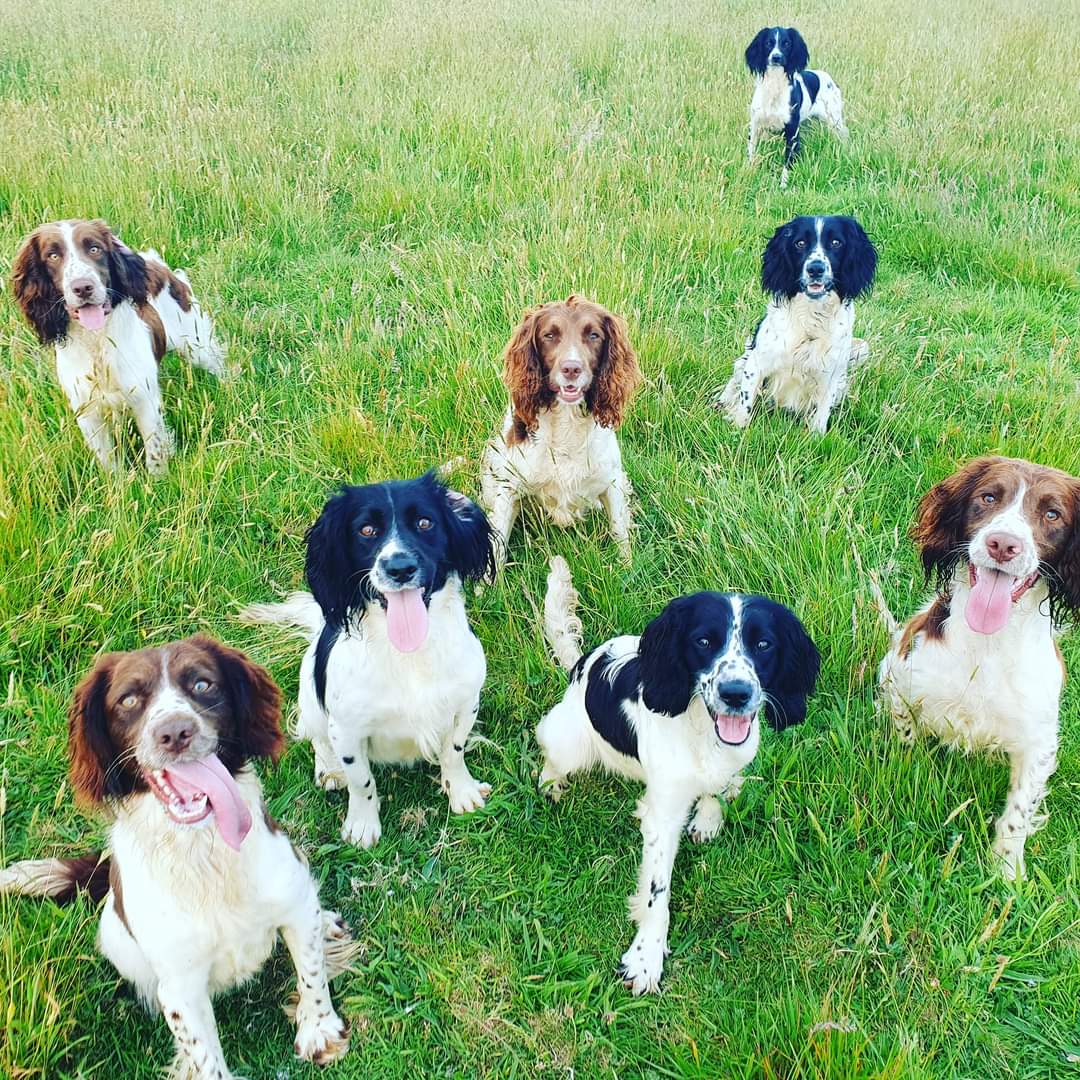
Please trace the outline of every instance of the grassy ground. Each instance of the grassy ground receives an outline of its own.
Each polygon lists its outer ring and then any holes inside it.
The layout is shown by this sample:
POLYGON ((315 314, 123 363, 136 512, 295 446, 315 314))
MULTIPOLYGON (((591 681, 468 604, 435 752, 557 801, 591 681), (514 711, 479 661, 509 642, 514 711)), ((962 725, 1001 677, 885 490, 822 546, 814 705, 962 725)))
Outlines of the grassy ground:
MULTIPOLYGON (((905 532, 919 494, 969 455, 994 449, 1079 471, 1080 127, 1073 79, 1044 61, 1076 54, 1066 3, 819 4, 571 3, 148 0, 136 6, 103 0, 91 12, 30 0, 0 12, 0 266, 34 224, 63 216, 101 216, 188 271, 244 370, 227 388, 167 358, 163 391, 180 446, 170 478, 153 484, 139 467, 111 482, 94 465, 40 351, 9 298, 0 301, 0 719, 2 860, 85 851, 102 833, 78 814, 65 787, 65 710, 73 685, 101 649, 129 648, 205 629, 251 651, 294 699, 300 648, 283 637, 233 624, 233 609, 300 584, 303 534, 334 483, 408 475, 464 453, 456 484, 475 493, 479 452, 505 406, 497 356, 524 306, 579 290, 626 314, 648 379, 621 439, 638 498, 635 564, 623 572, 599 520, 564 534, 534 519, 515 537, 510 572, 471 606, 490 664, 472 770, 496 789, 485 812, 452 820, 430 770, 382 771, 384 839, 371 853, 338 842, 343 800, 313 790, 309 746, 295 744, 265 781, 271 808, 310 855, 325 901, 346 913, 365 947, 358 970, 335 987, 354 1029, 353 1052, 327 1076, 984 1077, 1073 1075, 1080 1050, 1080 690, 1069 684, 1048 826, 1029 843, 1030 882, 1013 890, 994 878, 987 831, 1008 779, 1000 764, 898 745, 872 710, 873 671, 884 646, 861 568, 880 568, 892 607, 907 612, 924 591, 905 532), (768 739, 720 838, 678 857, 668 975, 660 997, 631 1000, 612 975, 630 933, 624 905, 639 859, 632 784, 584 778, 555 810, 536 793, 533 725, 564 684, 543 648, 536 614, 548 554, 571 559, 591 639, 640 628, 672 595, 706 586, 761 591, 794 605, 823 648, 823 679, 806 726, 768 739), (855 212, 882 250, 879 284, 857 319, 874 352, 822 440, 782 415, 763 414, 741 435, 707 408, 764 304, 755 282, 764 238, 797 212, 855 212), (766 18, 795 21, 846 97, 850 143, 812 132, 789 191, 779 192, 779 139, 753 172, 745 167, 746 43, 766 18)), ((95 950, 90 906, 0 904, 0 1073, 16 1077, 153 1077, 172 1053, 165 1024, 144 1014, 95 950)), ((255 982, 217 1003, 231 1067, 250 1078, 314 1076, 291 1056, 288 961, 280 954, 255 982)), ((1080 635, 1064 644, 1067 661, 1080 672, 1080 635)))

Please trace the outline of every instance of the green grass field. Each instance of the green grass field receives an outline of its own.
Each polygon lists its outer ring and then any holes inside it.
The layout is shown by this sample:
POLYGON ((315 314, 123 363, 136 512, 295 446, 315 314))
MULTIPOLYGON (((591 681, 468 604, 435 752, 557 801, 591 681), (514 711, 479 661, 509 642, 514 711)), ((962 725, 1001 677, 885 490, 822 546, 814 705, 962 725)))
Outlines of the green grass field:
MULTIPOLYGON (((1080 1075, 1080 634, 1063 644, 1072 671, 1047 826, 1028 843, 1029 882, 1013 889, 994 876, 988 831, 1008 781, 1002 764, 899 744, 873 708, 874 668, 885 646, 864 573, 877 568, 894 611, 910 611, 925 591, 906 533, 919 494, 968 456, 994 449, 1080 472, 1080 119, 1070 67, 1078 46, 1067 3, 761 4, 336 0, 158 0, 79 9, 30 0, 0 9, 0 273, 35 224, 64 216, 99 216, 187 270, 243 372, 228 386, 167 357, 163 396, 180 446, 168 479, 150 482, 130 446, 128 475, 105 478, 85 446, 42 351, 7 293, 0 302, 0 861, 88 851, 104 833, 76 810, 65 780, 66 704, 97 654, 206 630, 251 652, 294 700, 302 647, 282 634, 236 625, 234 610, 301 584, 304 534, 334 484, 409 475, 464 454, 454 484, 475 494, 480 450, 504 411, 499 352, 525 306, 580 290, 627 316, 647 380, 621 436, 637 498, 634 566, 620 569, 601 517, 566 533, 533 516, 514 537, 509 572, 470 606, 490 664, 472 770, 496 789, 484 812, 452 819, 430 769, 379 771, 385 837, 370 853, 340 843, 344 798, 315 790, 306 743, 263 774, 270 808, 309 855, 326 904, 344 911, 364 946, 357 970, 335 983, 335 998, 353 1026, 352 1053, 326 1077, 1045 1077, 1080 1075), (705 587, 761 591, 795 607, 823 649, 823 677, 805 726, 765 738, 748 784, 716 841, 680 852, 672 894, 671 955, 661 996, 633 1000, 613 976, 632 931, 624 909, 640 857, 633 785, 599 775, 580 780, 556 809, 536 792, 535 723, 565 685, 543 645, 537 616, 549 554, 571 559, 590 640, 640 629, 672 595, 705 587), (821 440, 785 415, 761 413, 743 435, 708 407, 762 310, 758 255, 774 227, 799 212, 856 213, 881 250, 878 284, 856 319, 873 352, 821 440), (745 126, 752 85, 741 52, 761 24, 794 21, 844 92, 850 142, 810 130, 789 191, 778 190, 782 140, 770 140, 755 171, 745 167, 745 126)), ((0 1075, 15 1077, 154 1077, 172 1058, 166 1024, 145 1014, 95 949, 93 909, 0 901, 0 1075)), ((292 1057, 292 1030, 281 1009, 294 977, 282 950, 255 981, 216 1003, 230 1066, 251 1080, 317 1075, 292 1057)))

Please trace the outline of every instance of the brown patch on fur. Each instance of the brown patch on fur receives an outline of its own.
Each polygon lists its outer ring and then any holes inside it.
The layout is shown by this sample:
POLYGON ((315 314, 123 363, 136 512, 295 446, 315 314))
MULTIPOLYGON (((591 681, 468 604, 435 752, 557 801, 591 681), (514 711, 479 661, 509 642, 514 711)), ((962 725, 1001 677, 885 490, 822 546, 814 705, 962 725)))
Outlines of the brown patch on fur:
POLYGON ((265 802, 262 803, 262 813, 265 824, 269 832, 273 834, 282 833, 283 831, 280 825, 271 815, 265 802))
POLYGON ((1060 647, 1057 641, 1053 641, 1053 645, 1057 659, 1062 672, 1063 687, 1067 682, 1068 676, 1064 656, 1060 647))
POLYGON ((118 866, 115 860, 109 860, 108 883, 113 895, 114 910, 126 930, 134 937, 126 917, 123 900, 122 884, 118 866))
POLYGON ((137 311, 141 320, 145 323, 150 331, 155 358, 160 363, 166 351, 167 341, 165 330, 159 314, 155 308, 149 303, 137 305, 137 311))
POLYGON ((914 616, 905 626, 896 649, 901 657, 907 658, 914 649, 916 636, 922 632, 929 641, 941 640, 944 635, 944 623, 950 613, 950 604, 947 598, 938 596, 928 609, 914 616))
POLYGON ((149 295, 156 297, 160 295, 163 290, 167 288, 170 294, 182 311, 187 312, 191 309, 192 301, 192 293, 190 287, 165 265, 149 258, 146 262, 147 287, 149 295))
POLYGON ((575 346, 585 372, 591 378, 583 398, 586 406, 601 426, 618 427, 642 376, 629 340, 625 321, 599 305, 573 294, 566 301, 547 303, 527 310, 505 349, 503 378, 511 397, 513 420, 505 441, 511 446, 524 441, 536 427, 539 413, 555 404, 557 395, 551 380, 569 347, 575 346))

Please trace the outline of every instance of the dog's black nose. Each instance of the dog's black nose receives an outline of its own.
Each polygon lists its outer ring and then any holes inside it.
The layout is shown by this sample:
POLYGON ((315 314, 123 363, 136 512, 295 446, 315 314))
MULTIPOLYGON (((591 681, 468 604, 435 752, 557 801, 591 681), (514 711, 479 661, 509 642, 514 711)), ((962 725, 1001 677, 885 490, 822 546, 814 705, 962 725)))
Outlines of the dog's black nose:
POLYGON ((749 683, 741 681, 734 681, 722 685, 719 689, 719 695, 724 704, 733 710, 738 711, 744 709, 753 696, 753 687, 749 683))
POLYGON ((806 263, 805 269, 808 277, 815 278, 820 278, 825 275, 827 268, 826 264, 822 261, 818 260, 813 260, 806 263))
POLYGON ((399 584, 404 584, 413 580, 417 575, 419 568, 417 561, 412 555, 406 552, 396 552, 380 562, 380 568, 390 579, 399 584))

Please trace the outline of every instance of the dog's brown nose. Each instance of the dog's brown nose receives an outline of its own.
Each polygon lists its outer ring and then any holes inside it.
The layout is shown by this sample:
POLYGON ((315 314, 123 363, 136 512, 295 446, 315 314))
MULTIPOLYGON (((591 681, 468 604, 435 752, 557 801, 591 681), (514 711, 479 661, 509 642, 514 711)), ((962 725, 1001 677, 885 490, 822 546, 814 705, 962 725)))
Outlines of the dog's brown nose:
POLYGON ((179 717, 167 719, 158 724, 154 731, 154 742, 158 748, 173 753, 180 753, 190 745, 194 732, 194 722, 192 718, 179 717))
POLYGON ((94 291, 95 284, 91 278, 79 278, 73 280, 70 287, 73 294, 82 299, 88 299, 94 291))
POLYGON ((986 539, 986 545, 989 553, 994 560, 1000 563, 1006 563, 1017 557, 1023 550, 1023 542, 1017 536, 1004 532, 996 532, 988 535, 986 539))
POLYGON ((562 363, 560 367, 560 371, 563 377, 570 380, 578 378, 581 374, 583 369, 581 363, 569 360, 562 363))

